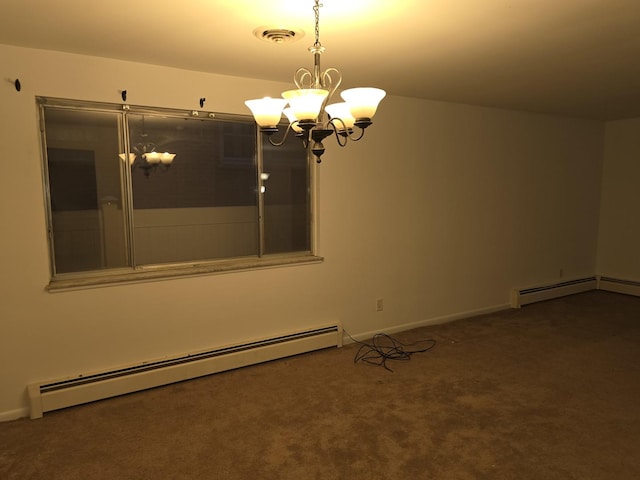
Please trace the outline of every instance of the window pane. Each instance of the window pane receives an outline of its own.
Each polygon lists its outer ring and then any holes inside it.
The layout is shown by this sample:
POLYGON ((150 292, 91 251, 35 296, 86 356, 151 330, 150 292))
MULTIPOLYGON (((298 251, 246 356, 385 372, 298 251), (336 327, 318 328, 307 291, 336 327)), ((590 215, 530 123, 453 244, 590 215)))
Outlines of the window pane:
POLYGON ((279 147, 272 147, 267 140, 263 141, 263 177, 265 253, 277 253, 310 251, 310 212, 309 169, 306 150, 302 147, 302 141, 291 134, 284 145, 279 147))
POLYGON ((188 118, 169 118, 155 115, 128 114, 131 150, 136 156, 132 166, 132 179, 134 214, 134 240, 136 265, 182 262, 259 255, 255 127, 253 123, 234 122, 188 118), (170 166, 160 163, 150 164, 148 153, 152 151, 175 154, 170 166))
POLYGON ((52 108, 45 108, 47 158, 55 269, 57 273, 63 273, 123 267, 128 265, 125 229, 125 217, 122 206, 121 173, 118 155, 120 151, 119 146, 118 114, 112 113, 63 110, 52 108))

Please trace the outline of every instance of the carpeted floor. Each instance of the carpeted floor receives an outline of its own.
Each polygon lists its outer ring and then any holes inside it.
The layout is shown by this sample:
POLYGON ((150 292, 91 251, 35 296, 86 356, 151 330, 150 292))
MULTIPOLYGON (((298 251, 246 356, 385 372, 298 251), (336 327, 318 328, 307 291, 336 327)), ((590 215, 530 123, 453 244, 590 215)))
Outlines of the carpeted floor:
POLYGON ((430 338, 437 340, 435 348, 406 360, 388 363, 394 371, 353 361, 358 345, 312 353, 52 413, 33 421, 26 419, 0 424, 0 479, 28 479, 137 479, 423 479, 614 480, 640 479, 640 298, 595 291, 484 316, 393 335, 405 343, 430 338))

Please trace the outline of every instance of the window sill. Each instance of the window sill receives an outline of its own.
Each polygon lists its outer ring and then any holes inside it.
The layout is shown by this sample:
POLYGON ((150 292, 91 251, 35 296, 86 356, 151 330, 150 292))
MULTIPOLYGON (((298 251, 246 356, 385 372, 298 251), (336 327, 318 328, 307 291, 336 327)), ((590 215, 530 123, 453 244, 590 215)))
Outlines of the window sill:
POLYGON ((225 273, 300 265, 315 264, 323 262, 323 257, 306 254, 302 255, 273 256, 260 258, 237 259, 225 261, 174 266, 147 267, 134 271, 130 270, 119 273, 112 273, 101 272, 101 275, 58 279, 52 279, 46 288, 48 292, 54 293, 72 290, 84 289, 172 279, 225 273))

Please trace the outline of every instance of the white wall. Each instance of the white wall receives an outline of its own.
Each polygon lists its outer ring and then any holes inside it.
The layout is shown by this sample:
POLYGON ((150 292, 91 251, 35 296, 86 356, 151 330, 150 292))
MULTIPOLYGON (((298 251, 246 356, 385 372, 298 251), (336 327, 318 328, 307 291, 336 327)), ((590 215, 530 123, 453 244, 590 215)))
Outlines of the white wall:
POLYGON ((597 269, 599 274, 620 279, 640 281, 640 224, 638 217, 640 210, 640 118, 610 122, 606 124, 603 180, 597 269))
POLYGON ((208 110, 247 114, 242 100, 285 90, 290 85, 220 76, 104 59, 0 46, 0 106, 0 144, 4 145, 0 184, 2 275, 0 279, 0 419, 28 413, 25 386, 31 382, 53 379, 236 342, 340 320, 351 335, 395 330, 445 318, 508 306, 510 288, 557 280, 561 268, 566 278, 595 274, 603 125, 593 122, 395 97, 386 98, 364 140, 341 149, 329 141, 319 172, 319 252, 326 260, 320 264, 178 279, 50 294, 44 291, 49 279, 37 116, 34 96, 39 95, 118 103, 121 88, 128 90, 130 104, 195 109, 200 97, 206 97, 208 110), (375 312, 376 298, 384 298, 384 312, 375 312), (19 76, 24 90, 16 93, 12 81, 19 76))

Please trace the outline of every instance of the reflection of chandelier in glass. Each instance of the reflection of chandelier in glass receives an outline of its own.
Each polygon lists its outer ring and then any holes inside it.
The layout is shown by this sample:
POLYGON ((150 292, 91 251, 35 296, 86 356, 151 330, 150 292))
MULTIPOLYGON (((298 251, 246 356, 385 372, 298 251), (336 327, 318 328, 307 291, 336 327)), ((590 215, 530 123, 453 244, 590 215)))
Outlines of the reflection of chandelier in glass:
MULTIPOLYGON (((144 121, 144 115, 142 118, 142 132, 140 135, 144 141, 131 147, 132 152, 129 155, 129 165, 133 168, 137 167, 142 168, 147 178, 158 166, 162 166, 166 169, 170 167, 176 155, 175 153, 163 152, 157 152, 155 144, 145 141, 148 135, 145 130, 144 121)), ((124 161, 127 159, 125 153, 118 156, 124 161)))
POLYGON ((305 68, 299 68, 294 75, 294 81, 298 90, 290 90, 282 93, 282 98, 268 98, 248 100, 245 103, 252 112, 257 123, 272 145, 279 146, 283 144, 290 130, 303 141, 306 149, 310 144, 318 162, 325 149, 322 143, 324 139, 334 133, 339 146, 345 146, 348 139, 356 141, 363 137, 365 128, 372 124, 371 119, 374 115, 378 105, 385 95, 385 91, 377 88, 354 88, 345 90, 340 94, 345 102, 326 105, 342 82, 342 74, 334 67, 321 72, 320 65, 320 56, 325 50, 319 40, 319 0, 315 0, 315 44, 308 49, 314 56, 314 65, 313 72, 305 68), (277 125, 280 121, 283 112, 290 122, 281 142, 273 141, 271 135, 278 131, 277 125), (359 129, 359 133, 354 133, 354 126, 359 129), (288 103, 290 108, 284 108, 288 103))

